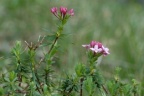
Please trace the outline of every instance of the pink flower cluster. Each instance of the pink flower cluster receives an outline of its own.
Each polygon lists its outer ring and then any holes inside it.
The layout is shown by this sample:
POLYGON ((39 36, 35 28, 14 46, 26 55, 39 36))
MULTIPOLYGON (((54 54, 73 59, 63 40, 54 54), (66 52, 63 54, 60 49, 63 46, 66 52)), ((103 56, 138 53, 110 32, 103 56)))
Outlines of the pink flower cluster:
POLYGON ((101 54, 105 56, 109 54, 110 54, 109 51, 109 49, 103 46, 102 43, 94 41, 91 41, 90 44, 85 45, 81 45, 84 47, 85 47, 85 48, 90 50, 96 54, 101 54))
POLYGON ((60 18, 64 19, 66 15, 73 16, 74 16, 74 10, 72 9, 68 10, 66 7, 62 7, 61 5, 60 10, 60 14, 59 16, 58 9, 59 8, 55 7, 51 8, 51 12, 58 18, 60 18))

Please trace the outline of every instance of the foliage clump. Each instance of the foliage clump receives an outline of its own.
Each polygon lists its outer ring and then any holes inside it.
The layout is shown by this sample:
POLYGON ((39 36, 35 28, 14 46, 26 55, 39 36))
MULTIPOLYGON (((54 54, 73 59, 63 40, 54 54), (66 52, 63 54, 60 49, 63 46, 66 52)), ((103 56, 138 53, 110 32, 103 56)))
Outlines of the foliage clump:
POLYGON ((60 78, 54 76, 55 72, 52 67, 55 62, 55 58, 56 54, 59 50, 59 42, 58 42, 61 37, 62 39, 64 34, 63 32, 64 26, 67 22, 70 17, 74 15, 74 11, 73 9, 67 10, 67 8, 65 7, 60 7, 60 11, 59 12, 57 7, 52 7, 51 11, 58 19, 59 20, 58 25, 56 32, 44 36, 40 36, 37 43, 32 43, 34 42, 29 43, 25 41, 27 47, 28 48, 24 49, 21 42, 19 41, 18 40, 12 50, 12 56, 14 69, 10 70, 6 73, 3 73, 0 80, 1 84, 0 93, 1 96, 140 96, 140 87, 137 81, 133 79, 131 83, 124 83, 120 80, 119 73, 120 69, 118 67, 116 70, 114 78, 111 80, 104 80, 104 78, 99 69, 98 63, 98 59, 102 57, 110 54, 109 49, 106 47, 100 42, 95 41, 91 41, 90 44, 85 45, 81 45, 87 49, 86 53, 88 58, 86 63, 80 63, 76 64, 74 73, 69 75, 70 74, 66 74, 66 76, 61 79, 58 79, 60 78), (45 47, 49 50, 45 50, 43 54, 43 57, 38 58, 37 54, 37 50, 45 47))

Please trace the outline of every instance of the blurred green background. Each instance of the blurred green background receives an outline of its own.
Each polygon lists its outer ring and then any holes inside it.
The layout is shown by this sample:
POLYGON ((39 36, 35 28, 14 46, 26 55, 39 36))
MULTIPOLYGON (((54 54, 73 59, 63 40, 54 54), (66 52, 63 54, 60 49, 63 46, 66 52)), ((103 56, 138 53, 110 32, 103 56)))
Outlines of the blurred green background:
POLYGON ((0 69, 5 71, 5 66, 11 63, 9 56, 10 51, 15 41, 18 40, 22 41, 24 43, 25 40, 30 42, 31 40, 36 42, 39 35, 43 35, 47 34, 56 30, 56 23, 57 19, 51 14, 50 9, 52 7, 57 7, 64 6, 69 8, 73 8, 75 12, 75 16, 71 18, 65 27, 64 32, 71 34, 60 41, 61 46, 61 50, 58 55, 59 59, 57 62, 57 70, 73 72, 74 66, 79 62, 85 62, 86 58, 85 49, 80 45, 84 44, 88 44, 92 40, 103 42, 105 46, 109 48, 111 54, 103 58, 100 67, 102 71, 106 78, 113 78, 114 69, 118 66, 122 68, 121 74, 121 78, 125 81, 126 80, 130 80, 134 78, 139 81, 144 85, 144 4, 143 0, 0 0, 0 69), (5 59, 1 59, 4 57, 5 59))

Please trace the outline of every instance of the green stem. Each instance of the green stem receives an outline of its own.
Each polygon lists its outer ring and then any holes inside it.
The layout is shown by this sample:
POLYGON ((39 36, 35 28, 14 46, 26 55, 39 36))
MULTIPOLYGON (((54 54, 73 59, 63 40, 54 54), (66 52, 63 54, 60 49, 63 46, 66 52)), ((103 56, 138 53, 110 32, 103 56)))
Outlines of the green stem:
POLYGON ((59 37, 60 36, 57 36, 54 41, 51 47, 50 46, 50 51, 49 49, 48 54, 51 52, 54 47, 54 46, 56 43, 59 37))
POLYGON ((73 89, 73 87, 72 87, 67 94, 67 96, 69 96, 73 89))
MULTIPOLYGON (((55 39, 48 52, 46 53, 49 54, 50 54, 55 45, 58 40, 60 36, 62 31, 63 31, 63 24, 61 24, 62 26, 62 28, 58 28, 58 30, 56 34, 56 38, 55 39)), ((41 59, 39 63, 39 64, 46 59, 45 58, 45 57, 41 59)))
POLYGON ((42 91, 43 92, 44 92, 43 87, 42 89, 41 83, 38 77, 38 75, 35 69, 35 75, 39 85, 42 91))
POLYGON ((85 79, 81 78, 80 81, 80 96, 82 96, 83 90, 82 88, 83 84, 83 80, 85 79))
POLYGON ((48 70, 45 70, 45 80, 47 87, 48 85, 47 81, 48 79, 48 70))
POLYGON ((17 63, 17 70, 16 68, 17 73, 17 77, 19 82, 19 87, 21 87, 22 77, 21 72, 20 74, 21 70, 20 64, 21 66, 20 60, 17 61, 18 65, 17 63))
MULTIPOLYGON (((62 23, 62 28, 58 28, 58 30, 56 34, 56 37, 49 50, 47 54, 50 54, 54 47, 56 43, 61 35, 61 33, 63 30, 63 25, 62 23)), ((47 86, 48 84, 47 82, 48 78, 48 73, 49 75, 48 70, 50 66, 47 64, 46 66, 45 79, 47 86)), ((42 62, 45 58, 45 57, 41 60, 42 62)))
MULTIPOLYGON (((35 68, 34 59, 35 53, 32 52, 35 50, 30 50, 30 57, 31 65, 32 75, 32 79, 35 84, 37 89, 39 92, 40 93, 41 93, 40 89, 37 84, 36 81, 38 81, 39 86, 41 86, 40 83, 38 76, 35 74, 37 74, 35 68)), ((42 87, 41 90, 43 91, 42 87)))

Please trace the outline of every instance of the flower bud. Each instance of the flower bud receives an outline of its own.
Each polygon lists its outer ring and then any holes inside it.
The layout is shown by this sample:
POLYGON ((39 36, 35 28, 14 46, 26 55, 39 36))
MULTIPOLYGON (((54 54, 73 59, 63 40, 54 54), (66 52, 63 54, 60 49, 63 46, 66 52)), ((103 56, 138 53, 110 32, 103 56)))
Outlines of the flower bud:
POLYGON ((95 41, 91 41, 90 43, 90 47, 94 48, 94 46, 98 43, 95 41))
MULTIPOLYGON (((51 8, 51 13, 53 13, 58 19, 62 20, 66 19, 64 18, 66 17, 74 16, 74 11, 75 10, 71 9, 68 11, 66 7, 61 6, 60 9, 60 11, 58 13, 57 7, 55 7, 51 8), (60 14, 60 15, 59 16, 59 14, 60 14)), ((68 18, 67 17, 67 19, 68 19, 68 18)))
POLYGON ((53 7, 52 9, 51 7, 51 12, 56 15, 57 13, 57 7, 53 7))
POLYGON ((98 42, 97 41, 98 48, 102 48, 102 43, 98 42))
POLYGON ((60 7, 60 12, 63 17, 65 17, 65 16, 67 12, 67 8, 65 7, 60 7))
POLYGON ((70 16, 74 16, 74 10, 72 9, 71 8, 68 12, 68 13, 70 16))

